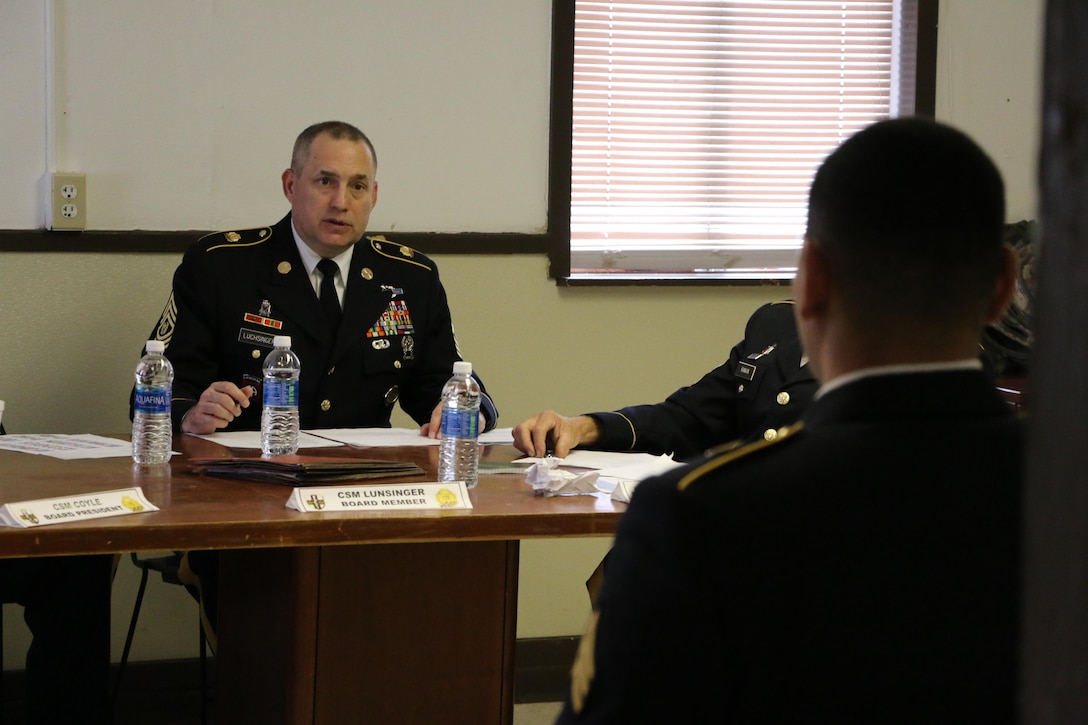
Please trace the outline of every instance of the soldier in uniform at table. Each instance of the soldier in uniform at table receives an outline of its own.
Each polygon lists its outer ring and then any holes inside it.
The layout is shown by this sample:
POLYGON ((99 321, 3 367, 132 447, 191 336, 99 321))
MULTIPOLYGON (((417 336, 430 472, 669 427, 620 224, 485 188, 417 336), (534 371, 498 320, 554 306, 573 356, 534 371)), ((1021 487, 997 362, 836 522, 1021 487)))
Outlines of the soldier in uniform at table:
POLYGON ((519 423, 513 430, 514 444, 527 455, 542 456, 549 451, 562 458, 574 448, 672 454, 678 460, 690 458, 724 442, 758 437, 773 438, 779 428, 795 421, 809 403, 817 387, 798 339, 791 300, 763 305, 747 321, 744 338, 731 349, 729 359, 693 384, 679 389, 659 403, 629 406, 616 411, 590 413, 568 418, 548 409, 519 423))
POLYGON ((1002 239, 1005 208, 1001 174, 983 150, 961 132, 928 119, 906 118, 875 123, 847 140, 822 163, 810 190, 808 224, 795 285, 797 325, 820 389, 800 420, 770 440, 710 453, 697 463, 640 483, 619 525, 599 601, 572 671, 572 688, 559 723, 700 722, 831 723, 1016 722, 1024 423, 1001 397, 977 355, 983 327, 1002 316, 1015 286, 1015 256, 1002 239))
MULTIPOLYGON (((276 225, 207 235, 188 250, 174 276, 171 296, 151 336, 166 343, 165 353, 175 368, 172 413, 175 430, 200 435, 221 430, 259 430, 262 365, 276 335, 289 335, 301 363, 299 416, 301 429, 348 427, 387 427, 396 402, 418 423, 422 434, 437 438, 441 417, 440 396, 459 354, 445 291, 434 262, 420 253, 377 236, 363 236, 378 196, 376 151, 367 136, 350 124, 333 120, 308 127, 295 140, 290 166, 282 174, 282 188, 292 210, 276 225)), ((214 556, 191 553, 181 570, 203 589, 205 612, 214 625, 214 556)), ((494 428, 499 414, 481 381, 481 431, 494 428)))
MULTIPOLYGON (((431 436, 436 434, 440 393, 459 355, 445 292, 434 262, 422 254, 378 236, 364 237, 370 214, 377 201, 376 156, 368 137, 352 125, 333 121, 310 126, 296 139, 290 167, 282 173, 282 186, 292 211, 274 226, 207 235, 187 251, 174 276, 172 294, 151 336, 167 343, 166 355, 175 367, 172 413, 176 430, 202 435, 219 430, 259 430, 262 364, 275 335, 289 335, 303 368, 300 380, 300 425, 303 429, 388 426, 396 402, 431 436)), ((485 391, 481 407, 486 429, 493 428, 499 414, 485 391)))

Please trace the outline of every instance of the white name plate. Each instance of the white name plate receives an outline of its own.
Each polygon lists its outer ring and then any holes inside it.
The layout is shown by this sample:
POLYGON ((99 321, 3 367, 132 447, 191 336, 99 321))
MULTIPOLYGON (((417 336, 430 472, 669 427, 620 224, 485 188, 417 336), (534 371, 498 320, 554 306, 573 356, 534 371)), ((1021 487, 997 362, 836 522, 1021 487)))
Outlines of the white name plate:
POLYGON ((0 508, 0 524, 11 527, 29 528, 46 525, 156 511, 160 510, 148 501, 140 488, 129 488, 60 498, 44 499, 4 504, 0 508))
POLYGON ((296 487, 287 502, 287 508, 309 513, 339 511, 435 510, 452 509, 471 509, 472 505, 464 482, 459 481, 439 483, 415 483, 391 485, 363 485, 328 487, 296 487))

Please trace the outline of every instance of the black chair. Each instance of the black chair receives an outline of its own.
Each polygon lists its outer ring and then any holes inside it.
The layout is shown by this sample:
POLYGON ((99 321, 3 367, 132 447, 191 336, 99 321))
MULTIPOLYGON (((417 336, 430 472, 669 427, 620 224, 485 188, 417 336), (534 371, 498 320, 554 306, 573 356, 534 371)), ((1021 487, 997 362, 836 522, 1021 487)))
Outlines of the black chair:
MULTIPOLYGON (((3 613, 2 604, 0 604, 0 720, 4 719, 4 712, 5 702, 3 694, 3 671, 2 664, 3 642, 3 613)), ((0 435, 4 435, 7 433, 0 422, 0 435)))
MULTIPOLYGON (((158 572, 164 582, 184 587, 198 601, 198 594, 180 580, 179 573, 183 552, 176 551, 166 556, 141 558, 135 553, 131 553, 131 559, 134 565, 141 569, 141 578, 121 658, 119 663, 113 696, 115 710, 121 683, 133 640, 149 576, 152 571, 158 572)), ((207 677, 207 641, 198 615, 197 621, 199 637, 200 675, 200 716, 202 725, 207 723, 208 696, 207 677)))
POLYGON ((3 643, 3 612, 2 605, 0 605, 0 720, 5 719, 5 700, 3 692, 3 670, 2 665, 3 643))

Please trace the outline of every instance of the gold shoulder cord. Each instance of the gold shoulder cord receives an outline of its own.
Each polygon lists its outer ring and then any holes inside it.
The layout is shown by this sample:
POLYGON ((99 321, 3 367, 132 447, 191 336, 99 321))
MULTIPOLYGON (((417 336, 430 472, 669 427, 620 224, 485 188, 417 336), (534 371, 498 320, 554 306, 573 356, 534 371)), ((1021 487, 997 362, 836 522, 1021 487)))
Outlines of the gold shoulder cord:
POLYGON ((776 444, 795 434, 803 428, 803 423, 799 422, 779 429, 777 437, 772 440, 760 439, 749 444, 728 450, 718 457, 699 466, 690 472, 678 482, 677 487, 679 491, 684 491, 689 485, 705 475, 731 462, 755 452, 776 444))
POLYGON ((399 255, 390 253, 385 250, 384 245, 398 246, 388 240, 384 236, 379 235, 372 237, 367 237, 373 250, 380 255, 390 259, 413 264, 429 271, 433 271, 432 267, 417 261, 413 259, 416 253, 412 248, 402 245, 397 248, 399 255))
POLYGON ((258 245, 267 241, 272 238, 271 227, 258 227, 249 229, 223 232, 217 232, 205 236, 200 241, 221 235, 225 242, 211 246, 204 251, 208 252, 223 248, 238 248, 258 245), (246 241, 246 237, 250 235, 255 232, 258 238, 246 241))

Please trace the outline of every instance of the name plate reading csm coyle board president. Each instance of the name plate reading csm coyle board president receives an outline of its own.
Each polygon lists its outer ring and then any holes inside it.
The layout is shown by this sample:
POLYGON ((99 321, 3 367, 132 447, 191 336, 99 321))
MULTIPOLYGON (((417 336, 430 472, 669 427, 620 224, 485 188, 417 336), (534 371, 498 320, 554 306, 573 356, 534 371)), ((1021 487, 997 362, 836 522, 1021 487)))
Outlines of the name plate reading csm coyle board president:
POLYGON ((27 528, 53 524, 155 511, 160 510, 148 501, 139 487, 65 497, 10 503, 0 506, 0 524, 5 526, 27 528))
POLYGON ((471 509, 472 505, 464 482, 457 481, 438 483, 416 483, 389 485, 365 485, 330 487, 308 487, 295 489, 286 504, 287 508, 309 513, 342 511, 363 512, 369 511, 471 509))

